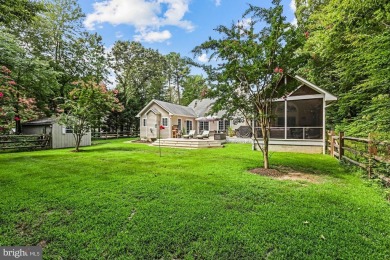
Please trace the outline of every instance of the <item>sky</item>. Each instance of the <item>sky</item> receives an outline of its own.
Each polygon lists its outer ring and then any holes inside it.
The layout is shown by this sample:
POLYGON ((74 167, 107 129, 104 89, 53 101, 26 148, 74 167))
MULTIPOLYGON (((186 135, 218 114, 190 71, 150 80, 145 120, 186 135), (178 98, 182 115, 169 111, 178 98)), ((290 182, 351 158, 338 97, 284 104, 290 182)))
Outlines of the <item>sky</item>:
MULTIPOLYGON (((242 15, 250 4, 262 7, 271 7, 271 0, 157 0, 77 0, 86 16, 84 26, 91 32, 98 32, 102 37, 107 50, 109 50, 117 40, 139 41, 144 47, 156 49, 162 54, 167 54, 171 52, 177 52, 186 57, 194 58, 190 50, 206 41, 209 37, 218 38, 218 34, 213 29, 220 25, 229 26, 242 20, 242 15)), ((288 22, 294 22, 294 0, 282 0, 285 15, 288 22)), ((196 58, 197 62, 207 62, 208 58, 206 54, 196 58)))

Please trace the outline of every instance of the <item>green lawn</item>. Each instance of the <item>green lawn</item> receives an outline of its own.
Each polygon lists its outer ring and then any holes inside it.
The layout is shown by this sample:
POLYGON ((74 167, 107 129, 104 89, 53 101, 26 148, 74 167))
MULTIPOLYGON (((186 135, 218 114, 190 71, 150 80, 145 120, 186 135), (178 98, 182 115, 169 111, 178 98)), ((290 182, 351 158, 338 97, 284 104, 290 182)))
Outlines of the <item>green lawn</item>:
POLYGON ((263 258, 276 259, 390 259, 390 207, 380 188, 361 179, 360 174, 349 172, 330 156, 283 153, 272 153, 271 165, 282 165, 319 175, 323 179, 319 184, 300 181, 282 181, 248 173, 248 169, 261 166, 261 153, 250 151, 250 145, 230 144, 222 149, 210 149, 192 150, 163 148, 161 159, 157 148, 139 144, 125 144, 123 140, 103 141, 76 154, 68 149, 4 154, 0 154, 0 246, 21 245, 44 245, 44 259, 161 259, 259 259, 263 258))

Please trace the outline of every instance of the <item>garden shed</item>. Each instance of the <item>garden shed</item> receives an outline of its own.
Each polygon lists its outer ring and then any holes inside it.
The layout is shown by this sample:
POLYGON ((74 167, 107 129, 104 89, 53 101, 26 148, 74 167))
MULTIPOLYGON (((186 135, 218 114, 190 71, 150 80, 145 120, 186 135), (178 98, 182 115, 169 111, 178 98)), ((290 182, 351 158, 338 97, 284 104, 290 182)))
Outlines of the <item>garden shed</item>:
MULTIPOLYGON (((27 135, 38 135, 42 134, 51 135, 50 147, 54 149, 62 148, 75 147, 75 141, 74 137, 72 133, 72 129, 65 126, 59 124, 55 118, 43 118, 36 120, 30 121, 22 124, 22 134, 27 135)), ((83 136, 80 146, 91 146, 91 132, 88 132, 87 135, 83 136)))

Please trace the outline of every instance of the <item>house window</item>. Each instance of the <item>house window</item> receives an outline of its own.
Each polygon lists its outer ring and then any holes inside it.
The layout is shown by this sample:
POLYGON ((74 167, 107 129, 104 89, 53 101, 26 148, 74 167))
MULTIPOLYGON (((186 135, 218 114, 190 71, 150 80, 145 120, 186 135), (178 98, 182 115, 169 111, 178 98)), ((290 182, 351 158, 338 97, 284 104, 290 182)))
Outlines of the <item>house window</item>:
POLYGON ((228 127, 229 129, 230 124, 230 120, 221 120, 219 121, 218 122, 218 127, 220 132, 227 132, 228 127))
POLYGON ((186 123, 186 129, 187 135, 191 129, 192 131, 192 121, 191 120, 187 120, 186 123))
POLYGON ((182 128, 182 119, 178 119, 178 124, 177 122, 178 128, 180 131, 182 128))
POLYGON ((168 126, 168 118, 162 118, 162 125, 166 127, 168 126))
POLYGON ((200 121, 199 124, 199 131, 205 130, 209 130, 209 122, 204 122, 200 121))
POLYGON ((145 128, 147 120, 145 117, 143 120, 143 125, 145 128))
POLYGON ((73 127, 67 126, 63 126, 62 129, 62 134, 71 133, 73 133, 73 127))

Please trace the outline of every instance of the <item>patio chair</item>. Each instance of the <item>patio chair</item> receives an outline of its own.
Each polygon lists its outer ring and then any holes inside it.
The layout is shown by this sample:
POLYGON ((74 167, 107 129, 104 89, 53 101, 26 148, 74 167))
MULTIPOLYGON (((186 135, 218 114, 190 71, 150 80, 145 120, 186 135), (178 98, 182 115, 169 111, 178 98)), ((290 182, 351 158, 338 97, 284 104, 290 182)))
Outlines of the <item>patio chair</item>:
POLYGON ((184 135, 183 134, 183 138, 188 138, 186 139, 190 138, 193 138, 195 134, 195 130, 190 130, 188 134, 184 135))
POLYGON ((209 131, 208 130, 204 130, 201 135, 198 135, 196 136, 198 139, 209 138, 209 131))

